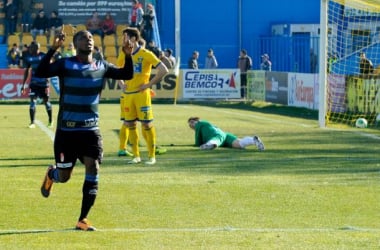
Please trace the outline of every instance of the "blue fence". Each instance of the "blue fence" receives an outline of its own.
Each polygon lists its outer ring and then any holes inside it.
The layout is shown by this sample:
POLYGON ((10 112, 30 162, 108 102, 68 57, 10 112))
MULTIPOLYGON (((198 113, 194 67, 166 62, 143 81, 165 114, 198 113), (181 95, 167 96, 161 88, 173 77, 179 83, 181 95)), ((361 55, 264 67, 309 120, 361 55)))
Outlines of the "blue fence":
POLYGON ((290 72, 309 73, 318 73, 319 45, 319 37, 311 37, 306 35, 304 36, 298 36, 284 37, 280 36, 268 37, 263 37, 252 40, 250 49, 253 60, 253 69, 259 69, 261 61, 261 54, 268 54, 272 63, 272 71, 290 72))

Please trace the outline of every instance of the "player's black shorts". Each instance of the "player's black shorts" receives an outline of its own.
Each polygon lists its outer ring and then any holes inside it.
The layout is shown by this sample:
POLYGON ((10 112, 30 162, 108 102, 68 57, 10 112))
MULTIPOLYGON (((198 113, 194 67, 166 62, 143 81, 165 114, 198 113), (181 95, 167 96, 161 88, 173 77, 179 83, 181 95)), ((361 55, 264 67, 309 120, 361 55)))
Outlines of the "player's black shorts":
POLYGON ((56 165, 59 168, 70 168, 75 166, 77 158, 83 163, 83 157, 85 156, 90 157, 97 160, 101 163, 103 156, 103 143, 101 135, 99 130, 89 131, 65 131, 57 129, 55 136, 54 145, 54 150, 56 165))
POLYGON ((44 98, 48 98, 50 94, 50 88, 48 87, 44 87, 32 85, 30 87, 30 92, 29 94, 31 98, 39 98, 43 99, 44 98))

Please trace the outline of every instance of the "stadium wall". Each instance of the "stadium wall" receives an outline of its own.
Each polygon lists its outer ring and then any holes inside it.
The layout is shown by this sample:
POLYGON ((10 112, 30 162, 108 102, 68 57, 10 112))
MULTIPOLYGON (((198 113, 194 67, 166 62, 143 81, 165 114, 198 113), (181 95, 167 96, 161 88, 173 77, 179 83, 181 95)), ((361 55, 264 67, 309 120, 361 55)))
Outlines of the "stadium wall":
MULTIPOLYGON (((231 68, 236 67, 236 62, 241 48, 247 49, 254 62, 254 70, 259 67, 261 51, 257 51, 257 47, 253 41, 263 37, 271 36, 271 26, 275 24, 294 23, 308 24, 319 23, 320 0, 294 0, 290 1, 276 0, 257 1, 247 0, 213 0, 209 1, 194 0, 190 1, 180 1, 180 37, 181 51, 175 51, 175 55, 181 56, 181 68, 186 68, 188 60, 193 50, 198 50, 200 54, 199 62, 202 69, 208 48, 213 47, 221 68, 231 68)), ((34 8, 44 8, 47 14, 54 10, 58 10, 65 23, 79 24, 84 22, 95 9, 102 17, 105 12, 112 12, 117 23, 125 23, 128 19, 129 12, 132 4, 132 0, 123 0, 101 1, 94 0, 84 1, 71 0, 61 1, 39 0, 34 8)), ((169 48, 175 49, 175 0, 139 0, 144 4, 151 2, 156 5, 157 18, 161 39, 162 49, 169 48)))

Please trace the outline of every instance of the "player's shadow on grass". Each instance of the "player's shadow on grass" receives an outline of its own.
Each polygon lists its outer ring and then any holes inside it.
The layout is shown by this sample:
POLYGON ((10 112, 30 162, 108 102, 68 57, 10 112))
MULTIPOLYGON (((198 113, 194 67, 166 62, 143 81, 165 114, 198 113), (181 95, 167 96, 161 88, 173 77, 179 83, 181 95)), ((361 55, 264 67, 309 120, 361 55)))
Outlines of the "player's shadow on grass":
POLYGON ((0 158, 0 161, 14 161, 21 160, 19 161, 32 160, 51 160, 52 158, 52 156, 47 156, 45 157, 34 157, 24 158, 26 157, 18 158, 14 158, 16 157, 10 158, 0 158))
POLYGON ((0 158, 1 163, 0 165, 0 169, 3 168, 7 168, 26 167, 32 167, 36 166, 37 167, 46 166, 55 159, 50 156, 47 156, 45 157, 34 157, 24 158, 26 157, 18 158, 0 158), (37 161, 45 161, 43 162, 35 162, 37 161))
POLYGON ((334 150, 336 155, 332 155, 331 149, 322 148, 316 149, 312 148, 301 149, 271 149, 261 152, 253 148, 244 150, 219 148, 215 150, 202 151, 198 149, 184 148, 179 150, 180 152, 178 157, 176 152, 169 150, 167 154, 157 157, 157 164, 152 167, 129 165, 124 161, 112 162, 112 165, 120 165, 128 167, 127 172, 192 172, 196 171, 200 173, 209 174, 235 175, 256 174, 303 175, 325 175, 334 174, 375 173, 379 171, 378 167, 374 166, 377 162, 376 159, 370 160, 366 155, 362 156, 352 154, 351 157, 347 156, 347 149, 334 150), (365 162, 368 164, 360 164, 365 162), (356 162, 356 164, 351 163, 356 162))
POLYGON ((64 232, 79 231, 74 228, 70 228, 66 229, 60 229, 56 230, 50 229, 39 229, 21 230, 6 230, 0 231, 0 236, 14 235, 33 234, 52 233, 60 232, 64 232))

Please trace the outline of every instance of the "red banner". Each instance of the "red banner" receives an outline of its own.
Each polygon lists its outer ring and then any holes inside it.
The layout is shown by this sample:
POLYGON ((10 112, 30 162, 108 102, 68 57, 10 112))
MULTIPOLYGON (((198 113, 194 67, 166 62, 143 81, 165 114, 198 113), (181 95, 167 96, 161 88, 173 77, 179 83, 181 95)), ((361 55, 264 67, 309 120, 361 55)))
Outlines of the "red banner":
POLYGON ((29 92, 28 85, 24 86, 26 87, 24 94, 21 94, 22 82, 23 84, 24 70, 22 69, 0 69, 0 100, 2 100, 28 98, 29 94, 29 92))

